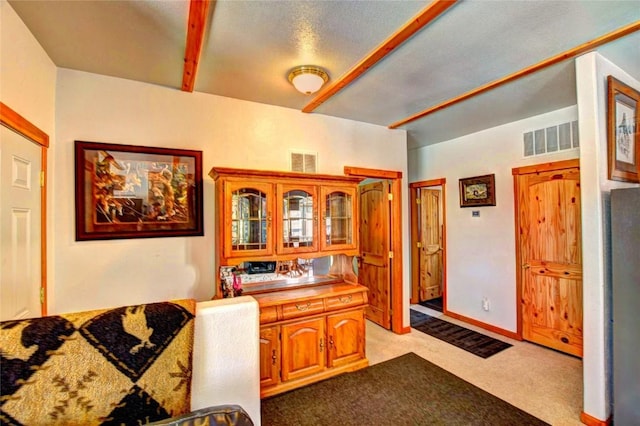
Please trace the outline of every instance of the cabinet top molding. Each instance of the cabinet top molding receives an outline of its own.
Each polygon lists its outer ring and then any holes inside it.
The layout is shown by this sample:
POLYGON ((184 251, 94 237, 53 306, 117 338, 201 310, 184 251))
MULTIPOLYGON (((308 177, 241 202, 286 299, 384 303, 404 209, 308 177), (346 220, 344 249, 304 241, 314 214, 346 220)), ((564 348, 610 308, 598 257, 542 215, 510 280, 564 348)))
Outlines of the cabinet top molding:
POLYGON ((316 174, 297 172, 280 171, 258 170, 220 167, 214 167, 210 170, 209 175, 212 179, 216 180, 221 177, 254 177, 258 178, 285 179, 298 179, 322 181, 334 181, 358 183, 364 179, 364 177, 339 175, 316 174))

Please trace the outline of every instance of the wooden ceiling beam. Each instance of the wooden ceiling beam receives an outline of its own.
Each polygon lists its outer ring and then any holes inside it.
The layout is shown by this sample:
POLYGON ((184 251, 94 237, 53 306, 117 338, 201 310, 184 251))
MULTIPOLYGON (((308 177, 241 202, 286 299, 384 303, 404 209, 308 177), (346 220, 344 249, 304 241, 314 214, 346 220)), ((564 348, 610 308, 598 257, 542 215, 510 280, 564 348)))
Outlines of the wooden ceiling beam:
POLYGON ((359 77, 408 39, 428 24, 436 19, 457 2, 457 0, 435 0, 406 23, 393 34, 367 55, 343 75, 339 78, 321 89, 311 102, 302 109, 303 112, 309 113, 313 111, 319 106, 359 77))
POLYGON ((608 43, 640 30, 640 21, 637 21, 618 29, 549 58, 494 81, 488 83, 456 97, 450 99, 419 112, 411 116, 391 124, 387 128, 394 129, 461 102, 498 87, 536 72, 540 70, 588 52, 600 46, 608 43))
POLYGON ((186 46, 185 51, 182 86, 180 90, 188 92, 193 92, 198 65, 203 45, 210 0, 190 0, 189 15, 186 46))

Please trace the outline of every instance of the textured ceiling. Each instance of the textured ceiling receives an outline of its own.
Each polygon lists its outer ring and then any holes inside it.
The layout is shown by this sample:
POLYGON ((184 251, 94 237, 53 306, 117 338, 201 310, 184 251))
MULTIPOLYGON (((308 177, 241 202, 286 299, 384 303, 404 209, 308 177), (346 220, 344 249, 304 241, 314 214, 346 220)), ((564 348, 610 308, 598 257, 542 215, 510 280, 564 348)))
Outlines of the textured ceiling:
MULTIPOLYGON (((640 19, 640 0, 620 1, 475 1, 459 2, 404 43, 352 83, 319 106, 314 112, 387 126, 423 110, 585 43, 640 19)), ((196 91, 292 108, 301 109, 314 98, 297 93, 286 79, 290 69, 297 65, 316 64, 326 69, 335 81, 431 2, 404 0, 269 1, 221 0, 212 3, 195 85, 196 91)), ((8 0, 57 66, 181 88, 189 5, 187 1, 146 0, 126 1, 58 1, 8 0)), ((409 148, 430 144, 577 103, 573 60, 568 60, 399 127, 408 130, 409 148)), ((640 80, 640 36, 638 32, 597 48, 601 53, 640 80)))

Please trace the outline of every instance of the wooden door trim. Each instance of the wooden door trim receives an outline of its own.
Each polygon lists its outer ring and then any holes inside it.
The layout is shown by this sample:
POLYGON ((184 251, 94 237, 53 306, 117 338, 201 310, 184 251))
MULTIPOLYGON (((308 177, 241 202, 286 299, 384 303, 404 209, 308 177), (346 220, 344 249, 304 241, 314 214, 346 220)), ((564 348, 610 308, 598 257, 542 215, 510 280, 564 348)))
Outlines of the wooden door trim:
POLYGON ((41 257, 40 261, 41 265, 41 316, 47 315, 47 259, 46 216, 47 162, 47 149, 49 146, 49 136, 43 131, 5 104, 0 101, 0 123, 10 129, 16 132, 35 143, 41 147, 41 192, 40 196, 41 206, 41 257))
POLYGON ((442 206, 442 273, 443 279, 442 284, 443 314, 447 314, 451 313, 447 309, 447 256, 446 203, 446 178, 439 178, 415 182, 409 184, 410 191, 411 229, 411 275, 412 303, 414 303, 413 294, 414 283, 419 281, 418 257, 419 255, 417 248, 418 237, 417 228, 418 218, 417 205, 415 201, 417 198, 417 189, 436 186, 442 186, 442 196, 441 200, 442 206))
POLYGON ((518 177, 527 174, 539 174, 537 173, 574 168, 580 168, 580 159, 567 160, 513 168, 512 173, 514 181, 514 191, 515 241, 516 275, 516 333, 518 340, 523 340, 522 335, 522 306, 521 302, 522 296, 522 286, 523 286, 521 273, 522 263, 522 256, 520 234, 520 206, 518 202, 519 198, 520 188, 518 177))
POLYGON ((529 166, 525 166, 512 169, 512 175, 517 176, 517 175, 539 173, 547 171, 560 170, 578 167, 579 169, 580 163, 580 159, 571 159, 562 161, 547 163, 543 163, 529 166))
POLYGON ((391 192, 392 196, 391 207, 390 223, 391 237, 391 250, 394 255, 391 270, 391 308, 392 312, 391 321, 391 331, 398 334, 410 333, 410 326, 404 327, 403 322, 403 272, 402 267, 403 263, 402 250, 402 172, 376 169, 344 166, 344 174, 364 178, 386 179, 391 181, 391 192))

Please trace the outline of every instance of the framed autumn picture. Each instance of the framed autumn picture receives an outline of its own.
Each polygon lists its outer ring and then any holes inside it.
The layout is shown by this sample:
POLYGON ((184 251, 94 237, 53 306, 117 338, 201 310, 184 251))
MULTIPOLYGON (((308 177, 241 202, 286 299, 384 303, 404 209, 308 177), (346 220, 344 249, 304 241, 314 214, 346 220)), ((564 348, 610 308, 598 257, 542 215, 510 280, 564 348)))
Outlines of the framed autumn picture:
POLYGON ((84 240, 186 236, 203 236, 202 165, 202 151, 147 147, 139 146, 75 141, 75 161, 76 241, 84 240))
POLYGON ((607 113, 608 147, 608 178, 611 180, 640 183, 640 133, 637 128, 640 120, 640 92, 608 75, 608 106, 607 113))
POLYGON ((459 179, 460 207, 494 206, 496 205, 495 189, 495 175, 493 174, 488 175, 459 179))

